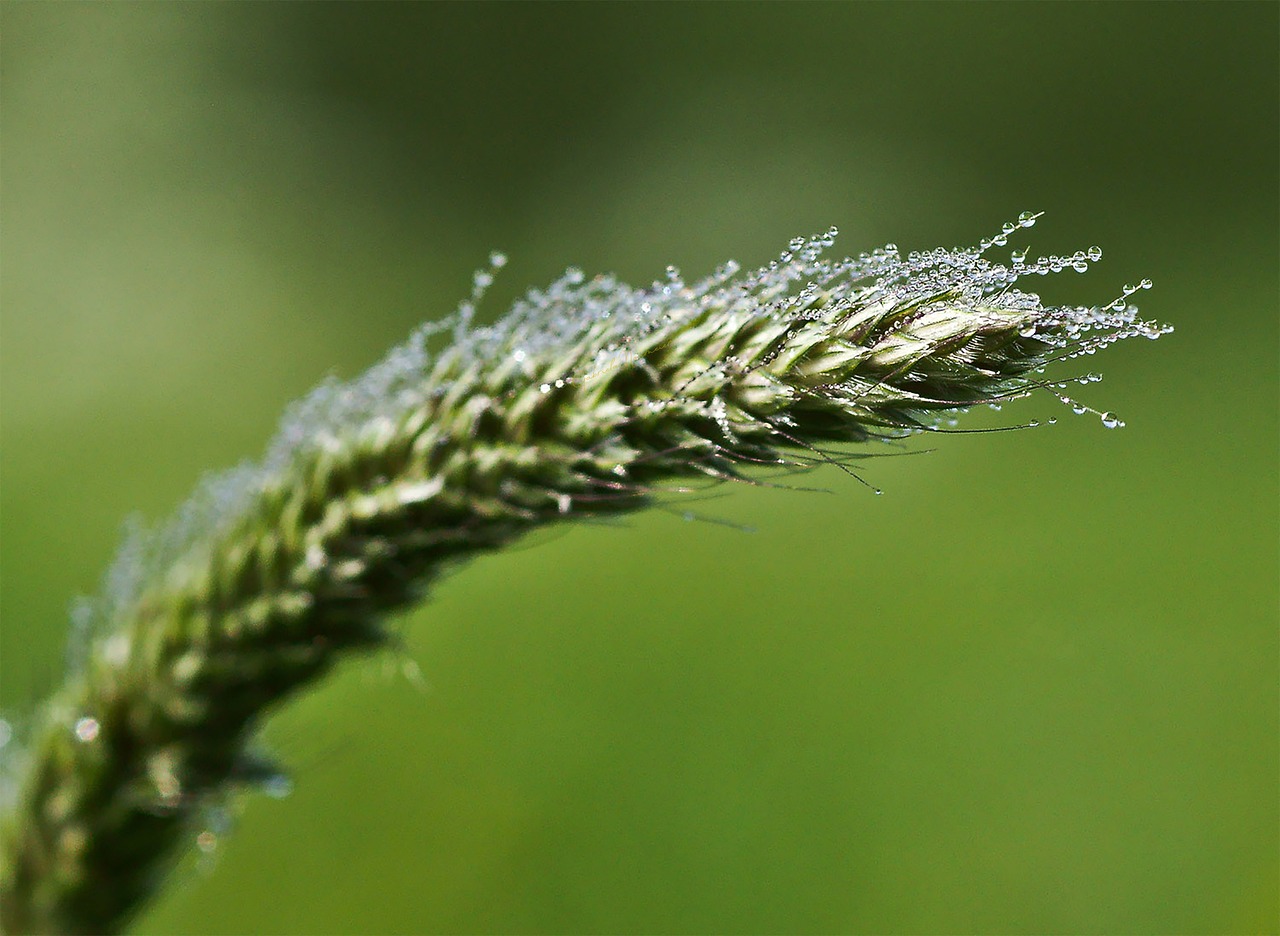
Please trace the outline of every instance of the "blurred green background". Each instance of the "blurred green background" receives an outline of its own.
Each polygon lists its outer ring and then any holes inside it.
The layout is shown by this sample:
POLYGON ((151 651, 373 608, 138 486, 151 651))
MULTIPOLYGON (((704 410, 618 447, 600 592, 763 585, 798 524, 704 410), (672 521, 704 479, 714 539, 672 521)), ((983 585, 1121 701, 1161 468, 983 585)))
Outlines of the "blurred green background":
POLYGON ((284 405, 326 374, 355 375, 421 321, 450 311, 492 248, 511 254, 489 310, 573 264, 647 283, 674 262, 692 276, 727 258, 764 263, 792 237, 840 225, 842 250, 974 243, 1025 208, 1049 212, 1028 238, 1040 253, 1103 245, 1101 267, 1044 284, 1053 301, 1108 302, 1126 281, 1154 278, 1143 311, 1178 328, 1160 343, 1129 342, 1088 363, 1108 378, 1079 395, 1129 422, 1113 432, 1046 397, 967 419, 967 427, 1059 416, 1052 430, 936 438, 932 455, 873 460, 864 471, 884 497, 828 470, 802 480, 832 495, 730 487, 699 511, 758 529, 752 534, 655 510, 616 526, 571 526, 461 570, 404 627, 425 691, 399 676, 395 658, 356 663, 270 721, 265 737, 295 771, 296 791, 283 801, 246 795, 213 860, 190 864, 137 922, 138 932, 1276 932, 1280 870, 1280 491, 1278 487, 1278 6, 1274 4, 988 5, 2 5, 2 425, 0 706, 20 712, 59 681, 69 599, 95 588, 130 511, 162 518, 205 472, 259 453, 284 405))

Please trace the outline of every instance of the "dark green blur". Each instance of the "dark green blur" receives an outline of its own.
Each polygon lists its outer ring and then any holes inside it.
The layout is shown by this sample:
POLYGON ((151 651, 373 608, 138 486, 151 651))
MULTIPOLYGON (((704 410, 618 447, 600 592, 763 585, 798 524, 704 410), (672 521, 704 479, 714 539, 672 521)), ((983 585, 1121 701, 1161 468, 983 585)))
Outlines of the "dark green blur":
POLYGON ((487 310, 574 264, 648 282, 674 262, 692 277, 728 258, 764 263, 792 237, 840 225, 839 251, 974 243, 1026 208, 1048 212, 1026 238, 1035 254, 1102 245, 1102 264, 1043 283, 1050 300, 1102 304, 1145 275, 1156 281, 1141 307, 1178 330, 1157 342, 1131 341, 1083 363, 1107 379, 1073 394, 1129 424, 1113 431, 1047 396, 965 419, 968 429, 1057 416, 1058 425, 1019 433, 930 438, 933 454, 868 460, 863 473, 883 497, 832 469, 787 482, 832 494, 737 486, 617 525, 575 526, 458 571, 404 627, 406 654, 355 665, 272 720, 264 736, 296 777, 291 797, 244 796, 212 856, 186 862, 139 932, 669 932, 1242 933, 1280 930, 1280 276, 1280 8, 1274 4, 476 5, 101 5, 4 3, 0 21, 0 706, 18 714, 59 682, 70 599, 95 589, 130 511, 161 519, 202 475, 259 453, 285 404, 328 373, 355 375, 419 322, 451 311, 492 248, 511 255, 487 310), (425 690, 398 674, 406 660, 421 666, 425 690))

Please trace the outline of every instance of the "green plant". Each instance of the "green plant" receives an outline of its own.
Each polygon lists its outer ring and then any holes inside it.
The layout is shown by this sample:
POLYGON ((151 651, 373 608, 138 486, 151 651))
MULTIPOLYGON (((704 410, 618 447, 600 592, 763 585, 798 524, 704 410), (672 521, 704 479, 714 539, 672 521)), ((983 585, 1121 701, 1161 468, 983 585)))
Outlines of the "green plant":
POLYGON ((6 931, 93 932, 118 929, 152 892, 213 798, 277 775, 248 749, 256 728, 272 706, 325 673, 344 654, 387 644, 385 618, 415 600, 444 569, 551 522, 642 509, 680 478, 737 479, 761 465, 806 466, 840 458, 825 447, 938 429, 938 417, 980 403, 997 403, 1042 389, 1085 411, 1037 374, 1045 366, 1135 335, 1157 337, 1168 329, 1137 319, 1125 296, 1103 307, 1049 307, 1015 285, 1025 277, 1088 267, 1100 250, 1027 262, 1025 251, 1003 266, 982 256, 1037 217, 1028 213, 979 247, 900 256, 894 245, 854 259, 824 260, 836 233, 793 241, 776 262, 746 275, 731 264, 691 286, 675 271, 645 290, 571 270, 544 291, 532 291, 492 327, 474 324, 474 310, 502 257, 477 275, 472 296, 445 325, 427 326, 352 383, 326 382, 292 409, 262 461, 206 481, 169 524, 127 540, 98 597, 81 608, 79 662, 8 757, 8 805, 0 832, 0 918, 6 931), (434 357, 427 345, 442 332, 452 338, 434 357))

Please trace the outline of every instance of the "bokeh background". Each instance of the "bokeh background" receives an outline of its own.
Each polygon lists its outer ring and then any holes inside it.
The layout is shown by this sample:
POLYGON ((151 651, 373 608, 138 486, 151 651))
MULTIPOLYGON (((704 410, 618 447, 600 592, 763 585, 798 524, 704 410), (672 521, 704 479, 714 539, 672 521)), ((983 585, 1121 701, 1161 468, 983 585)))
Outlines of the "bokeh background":
POLYGON ((100 5, 7 3, 0 7, 2 87, 0 706, 19 714, 59 681, 69 599, 95 588, 130 511, 161 519, 205 472, 259 453, 284 405, 326 374, 355 375, 422 320, 449 312, 494 247, 513 258, 491 294, 490 312, 571 264, 647 283, 674 262, 692 276, 727 258, 764 263, 792 237, 840 225, 843 250, 973 243, 1025 208, 1049 212, 1027 239, 1040 253, 1103 245, 1101 266, 1044 284, 1052 300, 1103 303, 1143 275, 1156 280, 1143 311, 1178 328, 1159 343, 1130 342, 1088 362, 1108 378, 1080 395, 1129 422, 1114 432, 1046 397, 969 418, 968 428, 1058 415, 1053 429, 937 438, 931 455, 873 460, 864 470, 883 498, 833 470, 802 479, 830 495, 732 487, 698 511, 757 531, 683 520, 679 501, 616 526, 571 526, 459 571, 405 625, 406 659, 421 666, 425 688, 399 675, 400 658, 356 663, 270 720, 264 739, 295 771, 292 796, 238 798, 232 830, 136 921, 137 932, 1002 932, 1199 933, 1276 932, 1280 861, 1278 366, 1278 6, 1274 4, 796 5, 100 5))

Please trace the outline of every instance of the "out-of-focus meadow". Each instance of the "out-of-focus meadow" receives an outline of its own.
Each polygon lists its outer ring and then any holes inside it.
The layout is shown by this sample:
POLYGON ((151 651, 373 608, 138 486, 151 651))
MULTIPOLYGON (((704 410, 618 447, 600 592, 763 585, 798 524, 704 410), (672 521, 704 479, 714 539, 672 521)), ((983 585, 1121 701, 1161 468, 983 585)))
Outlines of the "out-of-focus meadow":
POLYGON ((932 454, 873 459, 861 471, 884 496, 831 469, 798 480, 830 494, 734 486, 692 506, 716 522, 685 522, 680 499, 618 525, 573 525, 459 570, 404 625, 407 658, 421 666, 425 689, 398 675, 402 658, 355 663, 269 721, 263 739, 294 771, 290 797, 242 796, 214 854, 188 863, 136 924, 138 932, 1276 932, 1280 867, 1278 364, 1278 6, 1274 4, 990 5, 108 5, 4 3, 2 26, 0 704, 17 714, 58 683, 71 597, 95 589, 131 510, 154 521, 173 509, 202 473, 258 454, 284 405, 327 374, 355 375, 420 322, 450 312, 491 248, 511 255, 487 310, 573 265, 649 282, 673 262, 693 276, 728 258, 762 264, 795 236, 840 225, 839 251, 974 243, 1026 208, 1049 212, 1025 240, 1042 253, 1102 245, 1100 266, 1043 283, 1051 300, 1102 304, 1147 275, 1142 311, 1178 329, 1157 343, 1130 341, 1086 362, 1107 378, 1077 395, 1129 423, 1115 432, 1045 396, 965 419, 968 428, 1058 417, 1054 428, 934 438, 932 454))

